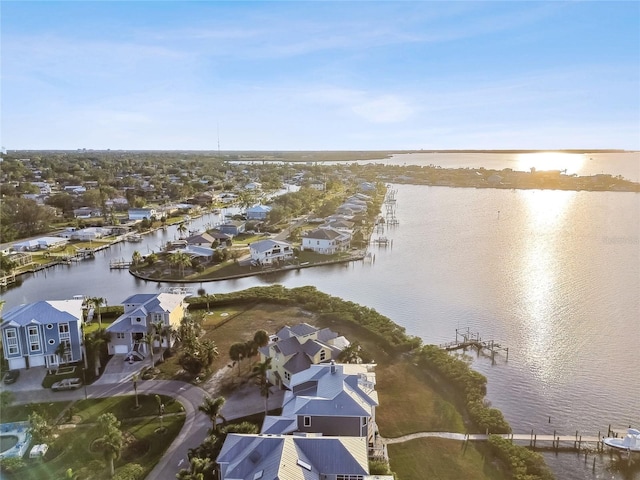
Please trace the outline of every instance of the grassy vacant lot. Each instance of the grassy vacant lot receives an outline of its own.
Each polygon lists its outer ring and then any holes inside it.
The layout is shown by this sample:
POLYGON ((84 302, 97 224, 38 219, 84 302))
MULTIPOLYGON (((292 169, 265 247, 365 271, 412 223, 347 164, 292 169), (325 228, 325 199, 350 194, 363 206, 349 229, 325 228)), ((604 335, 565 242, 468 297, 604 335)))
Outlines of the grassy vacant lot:
MULTIPOLYGON (((3 478, 25 480, 42 480, 66 478, 66 471, 70 468, 81 478, 100 480, 108 478, 107 467, 101 452, 96 449, 93 441, 100 436, 94 423, 98 415, 110 411, 122 422, 121 429, 124 433, 124 446, 120 458, 115 462, 116 472, 127 464, 134 463, 141 465, 146 476, 157 463, 166 449, 178 434, 184 422, 181 405, 168 397, 161 397, 166 406, 166 413, 163 419, 164 431, 159 432, 158 406, 154 396, 139 395, 140 409, 135 409, 135 400, 133 395, 113 398, 83 400, 74 403, 68 414, 63 414, 63 420, 44 459, 26 460, 27 466, 13 475, 3 474, 3 478)), ((34 406, 9 407, 3 413, 3 422, 10 420, 4 416, 12 411, 13 416, 12 420, 26 420, 34 406)), ((56 418, 72 402, 59 402, 51 404, 38 404, 37 412, 45 408, 52 414, 49 418, 56 418)))
MULTIPOLYGON (((264 329, 270 334, 274 333, 285 325, 293 325, 310 320, 296 307, 288 307, 266 304, 259 305, 235 306, 213 309, 209 313, 203 310, 189 311, 195 317, 205 316, 202 325, 204 332, 204 338, 213 340, 216 344, 220 355, 214 362, 211 368, 213 372, 231 363, 229 356, 229 348, 233 343, 249 341, 257 330, 264 329)), ((157 366, 161 373, 157 378, 172 379, 185 379, 178 361, 179 351, 176 354, 157 366)), ((241 367, 244 371, 250 369, 251 358, 244 361, 241 367)))
POLYGON ((451 479, 480 480, 502 480, 506 478, 501 474, 486 461, 483 454, 472 445, 467 444, 466 449, 464 443, 446 439, 428 438, 422 438, 399 444, 388 445, 391 468, 401 480, 406 480, 431 478, 442 480, 451 479))

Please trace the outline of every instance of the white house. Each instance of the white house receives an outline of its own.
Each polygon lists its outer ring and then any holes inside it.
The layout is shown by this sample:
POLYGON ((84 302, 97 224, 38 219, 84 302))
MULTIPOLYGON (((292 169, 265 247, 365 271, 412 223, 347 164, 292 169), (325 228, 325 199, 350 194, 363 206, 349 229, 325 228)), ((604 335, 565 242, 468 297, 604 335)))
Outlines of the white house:
POLYGON ((301 250, 310 250, 322 254, 334 254, 340 251, 344 251, 349 248, 351 236, 347 233, 338 231, 330 228, 320 228, 309 232, 302 239, 301 250))
POLYGON ((58 237, 43 237, 31 240, 27 240, 13 244, 13 249, 16 251, 28 251, 43 250, 54 247, 59 246, 65 245, 68 241, 67 239, 58 237))
POLYGON ((268 265, 294 258, 294 254, 292 245, 288 243, 269 239, 258 241, 250 244, 250 252, 252 260, 261 265, 268 265))
POLYGON ((145 208, 128 208, 128 216, 129 220, 138 220, 149 219, 153 216, 157 216, 157 210, 154 208, 149 207, 145 208))

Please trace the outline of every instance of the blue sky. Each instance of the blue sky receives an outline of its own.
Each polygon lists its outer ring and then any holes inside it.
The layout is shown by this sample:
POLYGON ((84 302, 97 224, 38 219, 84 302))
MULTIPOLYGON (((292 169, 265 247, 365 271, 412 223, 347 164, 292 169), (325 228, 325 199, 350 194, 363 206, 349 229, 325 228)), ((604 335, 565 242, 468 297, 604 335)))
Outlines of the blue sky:
POLYGON ((610 148, 640 150, 640 2, 443 2, 313 2, 105 1, 1 1, 2 104, 1 143, 6 149, 218 149, 237 150, 509 149, 610 148))

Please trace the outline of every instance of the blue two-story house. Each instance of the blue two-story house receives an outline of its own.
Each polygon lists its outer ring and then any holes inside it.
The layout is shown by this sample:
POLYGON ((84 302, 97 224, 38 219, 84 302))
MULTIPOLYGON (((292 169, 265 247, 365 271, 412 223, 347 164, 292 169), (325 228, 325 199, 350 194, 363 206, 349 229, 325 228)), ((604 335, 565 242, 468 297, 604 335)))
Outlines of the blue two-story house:
POLYGON ((18 306, 3 313, 0 328, 2 335, 4 357, 8 362, 10 369, 21 369, 42 366, 49 368, 56 368, 61 364, 74 362, 82 360, 82 338, 81 327, 83 320, 82 304, 83 300, 75 300, 42 301, 18 306), (66 345, 64 352, 58 348, 60 344, 66 345))

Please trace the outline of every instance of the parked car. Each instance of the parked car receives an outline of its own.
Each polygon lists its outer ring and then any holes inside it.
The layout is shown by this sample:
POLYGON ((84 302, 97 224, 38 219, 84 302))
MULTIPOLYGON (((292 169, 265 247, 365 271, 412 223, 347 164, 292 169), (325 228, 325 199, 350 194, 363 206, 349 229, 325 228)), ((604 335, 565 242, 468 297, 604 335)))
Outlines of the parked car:
POLYGON ((68 378, 61 380, 52 384, 51 388, 53 391, 74 390, 80 388, 82 385, 82 380, 78 378, 68 378))
POLYGON ((3 380, 5 384, 12 384, 16 382, 20 374, 20 370, 10 370, 4 375, 4 379, 3 380))

